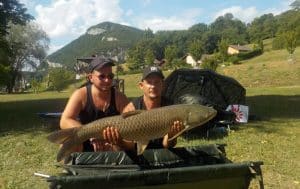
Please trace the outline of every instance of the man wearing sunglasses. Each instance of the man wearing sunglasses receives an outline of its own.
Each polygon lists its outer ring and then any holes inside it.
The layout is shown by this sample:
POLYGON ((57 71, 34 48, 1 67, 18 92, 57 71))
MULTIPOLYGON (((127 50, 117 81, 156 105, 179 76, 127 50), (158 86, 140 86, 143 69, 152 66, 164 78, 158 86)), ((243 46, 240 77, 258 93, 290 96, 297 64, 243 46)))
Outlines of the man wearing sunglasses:
MULTIPOLYGON (((88 68, 88 75, 87 77, 88 81, 86 85, 76 90, 70 98, 61 117, 60 124, 61 129, 65 129, 74 127, 78 127, 98 119, 106 117, 120 114, 129 102, 126 96, 117 90, 112 86, 114 74, 112 72, 113 61, 110 59, 99 57, 95 57, 91 62, 88 68)), ((97 139, 92 138, 84 142, 82 146, 78 146, 74 151, 97 151, 118 150, 123 149, 127 150, 134 149, 134 143, 122 139, 117 129, 116 129, 112 126, 105 129, 102 134, 105 141, 101 141, 97 139)))
MULTIPOLYGON (((161 70, 156 66, 149 66, 144 69, 141 81, 139 83, 139 88, 143 91, 143 95, 137 98, 136 98, 125 107, 124 112, 136 110, 137 109, 148 110, 165 106, 172 104, 168 99, 162 96, 162 92, 164 83, 164 76, 161 70)), ((151 140, 146 148, 165 148, 174 147, 177 142, 176 138, 169 141, 168 139, 174 136, 183 129, 183 124, 179 121, 175 121, 173 125, 170 125, 170 129, 169 133, 162 138, 151 140)))

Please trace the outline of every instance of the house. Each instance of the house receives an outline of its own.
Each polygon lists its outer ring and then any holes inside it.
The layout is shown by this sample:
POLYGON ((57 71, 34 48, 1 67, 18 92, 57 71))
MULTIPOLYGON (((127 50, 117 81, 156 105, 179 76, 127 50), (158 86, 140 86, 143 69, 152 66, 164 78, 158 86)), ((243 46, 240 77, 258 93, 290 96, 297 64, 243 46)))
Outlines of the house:
POLYGON ((185 59, 185 61, 186 63, 191 65, 194 68, 199 68, 201 64, 202 64, 204 60, 209 58, 213 55, 205 54, 203 54, 200 59, 201 60, 198 60, 196 61, 191 54, 187 53, 189 54, 187 54, 181 59, 185 59))
POLYGON ((201 62, 202 61, 198 60, 196 61, 190 53, 187 53, 183 58, 182 56, 183 61, 184 59, 186 63, 190 65, 194 68, 196 68, 200 66, 201 62))
POLYGON ((59 63, 51 62, 49 60, 45 61, 47 62, 49 68, 62 68, 63 66, 63 65, 59 63))
POLYGON ((252 50, 252 49, 246 46, 238 45, 229 45, 228 50, 227 48, 227 52, 229 55, 238 54, 242 52, 247 52, 252 50))

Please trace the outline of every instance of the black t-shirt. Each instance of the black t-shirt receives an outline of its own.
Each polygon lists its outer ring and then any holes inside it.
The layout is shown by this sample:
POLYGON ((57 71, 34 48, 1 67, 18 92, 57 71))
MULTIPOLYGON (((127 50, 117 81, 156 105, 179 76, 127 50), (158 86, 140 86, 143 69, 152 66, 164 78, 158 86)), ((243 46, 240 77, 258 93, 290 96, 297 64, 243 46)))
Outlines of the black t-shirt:
MULTIPOLYGON (((143 96, 139 96, 141 97, 138 97, 132 100, 133 105, 134 105, 136 110, 146 110, 146 107, 143 100, 143 96)), ((149 141, 149 143, 147 147, 147 149, 152 149, 163 148, 163 143, 162 145, 163 139, 164 138, 160 138, 156 139, 149 141)), ((167 98, 163 97, 161 99, 161 107, 164 106, 170 105, 172 104, 167 98)))

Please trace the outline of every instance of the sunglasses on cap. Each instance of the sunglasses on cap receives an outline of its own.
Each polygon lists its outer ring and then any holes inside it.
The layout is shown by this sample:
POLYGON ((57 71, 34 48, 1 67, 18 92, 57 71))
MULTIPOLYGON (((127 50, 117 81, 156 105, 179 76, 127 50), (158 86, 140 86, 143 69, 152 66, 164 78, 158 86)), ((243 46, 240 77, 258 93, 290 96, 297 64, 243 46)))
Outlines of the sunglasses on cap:
POLYGON ((112 73, 108 74, 101 74, 97 76, 99 80, 103 80, 107 78, 108 79, 113 79, 114 78, 114 74, 112 73))

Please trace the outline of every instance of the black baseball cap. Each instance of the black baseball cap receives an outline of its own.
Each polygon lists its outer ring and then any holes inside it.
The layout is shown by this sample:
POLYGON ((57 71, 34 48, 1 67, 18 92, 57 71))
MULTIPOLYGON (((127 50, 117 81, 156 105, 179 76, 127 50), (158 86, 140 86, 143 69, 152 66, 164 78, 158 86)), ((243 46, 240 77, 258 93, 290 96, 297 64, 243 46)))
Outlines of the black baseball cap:
POLYGON ((147 77, 151 75, 156 75, 162 78, 163 80, 164 78, 164 76, 162 72, 159 68, 160 67, 154 66, 150 66, 146 67, 143 71, 142 80, 143 80, 147 77))
POLYGON ((105 66, 113 66, 115 65, 112 59, 100 57, 97 57, 93 58, 93 59, 89 65, 88 70, 90 73, 94 70, 97 70, 103 68, 105 66))

